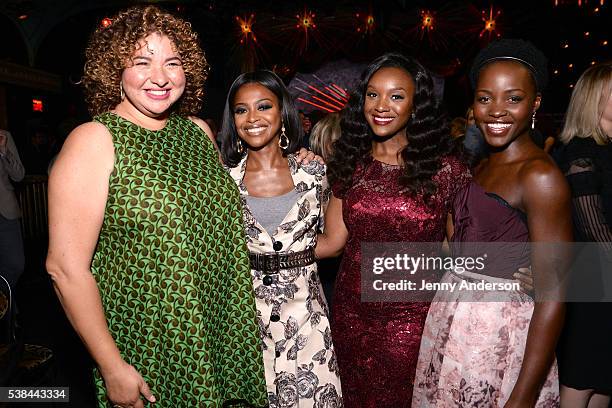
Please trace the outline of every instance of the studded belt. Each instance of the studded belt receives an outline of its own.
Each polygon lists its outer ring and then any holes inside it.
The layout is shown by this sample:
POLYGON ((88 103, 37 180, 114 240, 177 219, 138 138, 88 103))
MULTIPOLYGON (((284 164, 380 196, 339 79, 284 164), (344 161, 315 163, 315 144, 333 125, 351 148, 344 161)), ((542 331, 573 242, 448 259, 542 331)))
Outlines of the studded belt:
POLYGON ((315 258, 314 247, 303 251, 292 253, 266 253, 262 254, 258 253, 250 253, 250 260, 251 268, 268 274, 278 273, 280 269, 288 269, 308 266, 315 262, 315 258))

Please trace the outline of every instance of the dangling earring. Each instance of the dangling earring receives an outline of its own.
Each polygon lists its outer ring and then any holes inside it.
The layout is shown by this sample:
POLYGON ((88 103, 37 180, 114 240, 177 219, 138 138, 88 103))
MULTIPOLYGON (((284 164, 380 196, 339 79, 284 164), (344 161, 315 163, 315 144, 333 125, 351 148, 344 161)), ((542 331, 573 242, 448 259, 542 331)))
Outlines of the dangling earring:
POLYGON ((281 132, 278 143, 279 147, 283 150, 287 149, 289 146, 289 140, 285 132, 284 122, 283 124, 282 122, 281 128, 281 132))
POLYGON ((244 151, 244 147, 241 140, 239 139, 237 139, 237 149, 238 153, 242 154, 244 151))
POLYGON ((414 121, 416 117, 415 113, 416 112, 412 111, 411 116, 411 120, 412 120, 414 121))
POLYGON ((536 115, 536 111, 534 111, 532 116, 532 120, 531 127, 532 130, 535 129, 536 115))
POLYGON ((122 102, 125 98, 125 96, 123 88, 122 82, 121 80, 119 85, 120 89, 120 96, 122 102))

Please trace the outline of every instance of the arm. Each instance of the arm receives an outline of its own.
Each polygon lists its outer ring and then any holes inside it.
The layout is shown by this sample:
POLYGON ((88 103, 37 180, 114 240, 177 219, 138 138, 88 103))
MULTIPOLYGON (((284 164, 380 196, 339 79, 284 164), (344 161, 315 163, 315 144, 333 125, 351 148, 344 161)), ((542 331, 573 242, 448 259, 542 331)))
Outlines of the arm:
POLYGON ((25 172, 23 165, 21 162, 16 146, 9 132, 0 130, 0 165, 4 166, 9 176, 13 181, 18 182, 24 178, 25 172))
POLYGON ((69 320, 96 362, 105 381, 109 398, 115 403, 141 407, 140 392, 152 398, 144 381, 134 368, 124 362, 108 329, 96 282, 89 269, 103 220, 108 190, 108 179, 113 169, 114 151, 111 137, 102 125, 95 123, 87 123, 74 130, 69 136, 52 170, 49 180, 49 248, 46 265, 56 292, 69 320))
POLYGON ((531 166, 521 178, 523 189, 523 204, 528 216, 528 224, 532 246, 531 263, 533 270, 537 298, 529 328, 522 366, 516 383, 506 407, 533 406, 538 398, 538 392, 548 373, 554 358, 555 346, 564 321, 563 288, 559 283, 567 271, 570 255, 565 244, 572 241, 572 230, 569 189, 563 176, 551 163, 542 162, 531 166))
POLYGON ((332 195, 325 213, 325 232, 318 235, 315 253, 317 259, 332 257, 337 256, 341 253, 346 243, 348 236, 348 232, 343 220, 342 207, 342 200, 339 199, 332 195))
POLYGON ((442 253, 445 254, 451 255, 450 242, 449 244, 450 239, 452 239, 454 232, 454 225, 453 220, 452 213, 448 213, 447 215, 446 226, 446 233, 444 239, 442 243, 442 253))

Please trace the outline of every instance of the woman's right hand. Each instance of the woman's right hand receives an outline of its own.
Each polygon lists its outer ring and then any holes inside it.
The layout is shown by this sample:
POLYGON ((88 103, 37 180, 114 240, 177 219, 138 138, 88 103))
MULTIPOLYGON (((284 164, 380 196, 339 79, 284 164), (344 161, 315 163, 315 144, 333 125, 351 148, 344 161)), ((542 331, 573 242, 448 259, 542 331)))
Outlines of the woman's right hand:
POLYGON ((141 393, 149 402, 153 403, 157 401, 153 395, 148 386, 138 371, 132 366, 123 361, 120 366, 107 370, 101 370, 102 377, 104 379, 108 397, 112 404, 122 407, 144 408, 144 403, 140 397, 141 393))

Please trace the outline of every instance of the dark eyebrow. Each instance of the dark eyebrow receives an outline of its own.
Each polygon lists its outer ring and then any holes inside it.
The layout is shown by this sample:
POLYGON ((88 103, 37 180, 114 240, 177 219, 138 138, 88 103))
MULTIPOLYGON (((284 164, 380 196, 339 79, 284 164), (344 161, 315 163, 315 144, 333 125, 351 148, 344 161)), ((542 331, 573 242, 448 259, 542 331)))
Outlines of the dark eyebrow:
MULTIPOLYGON (((401 87, 394 87, 396 88, 392 88, 391 91, 395 91, 400 90, 406 92, 407 92, 405 88, 401 87)), ((376 89, 378 88, 374 87, 376 86, 368 85, 366 89, 366 90, 371 89, 377 90, 376 89)))
MULTIPOLYGON (((259 103, 266 101, 272 103, 273 103, 272 100, 271 100, 267 98, 263 98, 263 99, 258 100, 255 102, 256 104, 259 103)), ((237 102, 233 105, 235 106, 242 105, 247 105, 247 103, 243 102, 237 102)))
MULTIPOLYGON (((525 93, 527 92, 523 89, 518 88, 514 88, 514 89, 505 90, 504 92, 506 93, 517 92, 517 91, 525 93)), ((492 91, 488 89, 476 89, 475 93, 476 92, 492 93, 492 91)))

